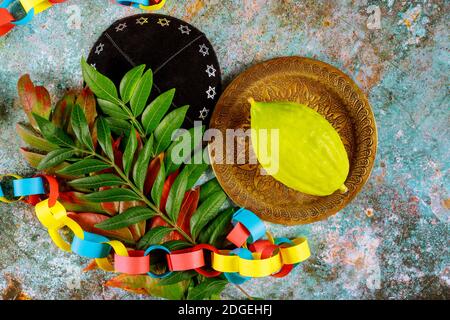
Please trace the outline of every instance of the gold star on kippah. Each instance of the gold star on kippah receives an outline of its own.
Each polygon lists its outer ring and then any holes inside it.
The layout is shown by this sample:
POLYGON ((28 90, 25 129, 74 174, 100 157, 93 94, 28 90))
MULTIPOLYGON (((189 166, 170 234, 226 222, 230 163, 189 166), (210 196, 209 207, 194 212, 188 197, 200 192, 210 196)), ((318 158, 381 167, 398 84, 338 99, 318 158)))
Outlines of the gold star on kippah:
POLYGON ((143 25, 148 23, 148 18, 144 17, 140 17, 139 19, 136 19, 136 24, 138 24, 142 26, 143 25))
POLYGON ((159 18, 157 23, 163 27, 169 26, 170 22, 171 21, 165 18, 161 18, 160 20, 159 18))

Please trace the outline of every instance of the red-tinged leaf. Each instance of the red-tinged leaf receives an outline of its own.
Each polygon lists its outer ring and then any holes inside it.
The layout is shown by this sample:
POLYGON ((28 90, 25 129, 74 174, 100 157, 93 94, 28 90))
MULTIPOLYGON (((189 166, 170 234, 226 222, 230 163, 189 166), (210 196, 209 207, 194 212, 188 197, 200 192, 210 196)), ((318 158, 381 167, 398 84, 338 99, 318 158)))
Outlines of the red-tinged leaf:
POLYGON ((120 137, 114 141, 113 142, 112 146, 114 155, 114 161, 117 166, 122 170, 123 170, 123 154, 121 150, 120 151, 120 146, 122 138, 123 137, 120 137))
POLYGON ((87 266, 81 271, 83 272, 87 272, 98 269, 98 266, 95 260, 96 259, 92 260, 91 260, 87 266))
POLYGON ((77 213, 69 212, 68 215, 71 218, 81 226, 83 230, 89 232, 120 240, 126 243, 131 244, 135 243, 131 232, 128 228, 124 228, 115 230, 105 230, 99 229, 94 226, 108 219, 108 216, 96 213, 77 213))
MULTIPOLYGON (((20 148, 20 153, 21 151, 22 155, 32 168, 37 168, 40 162, 44 159, 45 155, 39 154, 31 151, 26 148, 20 148)), ((69 166, 69 163, 65 162, 62 163, 54 167, 43 170, 43 172, 48 174, 55 175, 59 176, 60 177, 68 179, 73 179, 77 177, 73 176, 67 175, 57 173, 57 171, 61 170, 66 167, 69 166)))
POLYGON ((66 93, 63 97, 56 105, 52 115, 52 122, 56 125, 62 129, 67 131, 70 124, 71 111, 75 104, 77 97, 77 93, 74 89, 66 93))
POLYGON ((164 184, 161 200, 160 205, 160 210, 165 213, 166 213, 165 209, 167 200, 169 195, 170 190, 175 180, 179 173, 179 170, 176 171, 169 175, 164 184))
POLYGON ((189 285, 190 281, 185 281, 170 285, 159 285, 160 280, 152 278, 146 275, 139 275, 135 276, 123 274, 111 279, 106 282, 105 286, 111 287, 120 288, 133 293, 153 296, 173 300, 180 300, 184 298, 187 289, 189 285))
POLYGON ((76 104, 78 104, 83 110, 85 114, 86 119, 90 129, 94 128, 94 123, 97 116, 96 107, 96 100, 94 95, 91 90, 87 87, 80 91, 77 97, 76 104))
MULTIPOLYGON (((199 201, 200 193, 199 188, 186 192, 184 197, 178 218, 177 224, 184 231, 190 236, 190 219, 197 209, 199 201)), ((173 231, 163 238, 163 243, 174 240, 185 240, 183 236, 177 231, 173 231)), ((159 217, 152 218, 151 227, 152 228, 159 226, 169 226, 163 219, 159 217)))
POLYGON ((144 192, 146 195, 150 194, 150 193, 161 167, 161 164, 164 160, 164 155, 162 152, 160 155, 155 158, 151 161, 147 171, 146 180, 144 186, 144 192))
POLYGON ((51 102, 50 95, 44 87, 40 86, 34 86, 33 82, 31 81, 30 76, 27 74, 22 76, 19 80, 17 85, 18 89, 19 98, 24 110, 27 115, 32 126, 37 129, 37 125, 32 113, 35 113, 48 120, 50 118, 51 110, 51 102))
MULTIPOLYGON (((185 240, 183 236, 178 232, 176 231, 172 231, 163 238, 161 242, 164 243, 173 240, 185 240)), ((151 220, 151 227, 150 229, 161 226, 170 226, 169 224, 164 221, 161 217, 156 217, 151 220)))
POLYGON ((177 222, 177 225, 181 227, 183 231, 190 235, 190 221, 192 216, 197 209, 199 201, 200 193, 200 189, 196 187, 196 189, 188 191, 185 195, 180 211, 177 222))
POLYGON ((103 213, 107 213, 102 207, 99 203, 88 202, 80 197, 85 194, 74 192, 60 192, 58 200, 66 209, 67 211, 76 212, 88 212, 103 213))
MULTIPOLYGON (((104 211, 106 211, 109 215, 113 216, 119 213, 120 211, 120 202, 102 202, 100 204, 104 211)), ((102 191, 111 189, 111 187, 101 187, 100 186, 99 191, 102 191)))

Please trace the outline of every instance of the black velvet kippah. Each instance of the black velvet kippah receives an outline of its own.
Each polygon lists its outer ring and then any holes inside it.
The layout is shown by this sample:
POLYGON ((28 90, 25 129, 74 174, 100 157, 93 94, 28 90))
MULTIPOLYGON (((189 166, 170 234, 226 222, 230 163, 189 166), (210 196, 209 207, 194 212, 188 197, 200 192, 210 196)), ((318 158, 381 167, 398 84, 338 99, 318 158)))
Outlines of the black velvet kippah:
POLYGON ((203 33, 191 25, 181 20, 168 16, 156 14, 140 14, 119 20, 110 26, 101 36, 95 44, 90 53, 87 61, 100 72, 110 78, 118 86, 125 73, 135 66, 145 64, 154 71, 154 84, 149 102, 163 92, 175 87, 176 92, 172 108, 190 105, 184 127, 192 127, 194 121, 202 121, 207 126, 222 89, 220 67, 214 50, 211 44, 203 33))

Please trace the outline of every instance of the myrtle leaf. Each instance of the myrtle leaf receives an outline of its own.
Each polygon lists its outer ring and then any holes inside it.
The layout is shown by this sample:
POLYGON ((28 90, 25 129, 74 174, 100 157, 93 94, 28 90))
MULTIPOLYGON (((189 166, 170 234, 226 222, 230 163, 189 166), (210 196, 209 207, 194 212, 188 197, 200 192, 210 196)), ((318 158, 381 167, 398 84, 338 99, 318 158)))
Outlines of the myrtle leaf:
POLYGON ((112 146, 111 137, 111 132, 109 127, 103 117, 99 117, 97 120, 97 129, 98 141, 101 147, 107 156, 110 160, 114 161, 114 154, 112 146))
POLYGON ((158 285, 160 280, 158 279, 154 279, 146 275, 135 275, 137 276, 122 274, 111 279, 106 282, 105 286, 119 288, 123 289, 136 294, 144 294, 155 297, 159 297, 172 300, 180 300, 184 298, 188 283, 182 282, 172 285, 162 286, 158 285))
POLYGON ((62 163, 66 160, 72 157, 75 153, 76 152, 72 149, 59 149, 52 151, 49 153, 42 159, 37 168, 39 170, 43 170, 49 168, 54 167, 62 163))
POLYGON ((122 79, 120 85, 120 94, 122 99, 124 103, 128 103, 129 102, 136 87, 145 69, 146 65, 144 64, 145 65, 140 65, 135 67, 126 73, 124 77, 122 79))
POLYGON ((191 270, 190 271, 178 272, 173 272, 172 274, 165 278, 160 280, 159 285, 162 286, 171 285, 184 281, 189 280, 198 274, 195 271, 191 270))
POLYGON ((61 146, 73 146, 74 144, 71 138, 61 129, 57 127, 52 123, 48 120, 34 113, 33 115, 37 123, 41 133, 48 141, 54 144, 61 146))
POLYGON ((174 251, 187 248, 192 246, 193 245, 188 242, 180 240, 173 240, 165 243, 162 245, 171 251, 174 251))
POLYGON ((86 118, 84 112, 79 105, 75 105, 72 111, 71 122, 72 128, 77 138, 83 145, 88 146, 89 150, 93 151, 93 143, 86 118))
POLYGON ((104 113, 116 119, 120 119, 125 120, 129 119, 129 115, 116 104, 106 100, 101 99, 97 99, 98 104, 100 108, 103 112, 104 113))
POLYGON ((37 125, 32 113, 35 113, 48 120, 50 118, 51 110, 51 101, 50 96, 48 92, 44 87, 40 86, 34 86, 33 82, 31 81, 30 76, 27 74, 22 76, 19 80, 17 85, 19 97, 22 106, 30 121, 30 124, 35 128, 37 128, 37 125))
POLYGON ((165 236, 173 230, 172 228, 162 226, 158 226, 148 231, 141 239, 137 244, 137 248, 141 250, 145 249, 151 245, 155 244, 159 244, 165 236))
POLYGON ((203 243, 208 243, 212 245, 218 245, 218 242, 224 239, 231 226, 231 220, 235 210, 234 208, 229 208, 218 214, 218 216, 204 229, 198 239, 203 243))
POLYGON ((69 185, 76 188, 89 189, 96 189, 102 187, 123 185, 124 181, 119 177, 113 174, 108 173, 108 174, 93 175, 93 176, 76 179, 68 182, 69 185))
POLYGON ((164 163, 165 162, 161 162, 159 171, 154 182, 151 192, 151 196, 153 201, 159 209, 164 185, 166 177, 164 163))
POLYGON ((194 214, 191 219, 191 233, 194 238, 197 238, 198 234, 202 231, 205 226, 216 217, 220 209, 225 202, 227 198, 226 194, 222 190, 211 195, 202 203, 194 214))
POLYGON ((174 223, 176 222, 179 214, 182 202, 184 198, 189 177, 188 178, 189 172, 188 170, 183 170, 177 177, 174 182, 169 192, 165 208, 168 215, 174 223))
POLYGON ((123 165, 125 173, 128 176, 132 166, 135 156, 135 154, 138 144, 135 128, 132 128, 128 138, 128 140, 123 156, 123 165))
POLYGON ((175 89, 172 89, 165 92, 160 95, 153 101, 148 105, 144 112, 142 116, 142 123, 147 135, 153 133, 153 132, 161 121, 162 119, 169 109, 172 103, 175 93, 175 89))
POLYGON ((189 300, 200 300, 209 299, 211 296, 219 294, 223 291, 228 283, 228 281, 219 279, 206 279, 197 286, 189 290, 187 298, 189 300))
POLYGON ((141 114, 144 109, 150 94, 153 84, 153 74, 151 69, 148 69, 140 79, 135 88, 132 95, 130 103, 131 108, 133 115, 137 117, 141 114))
POLYGON ((18 123, 16 126, 16 131, 22 140, 24 142, 32 148, 40 151, 47 152, 52 151, 58 148, 58 146, 49 142, 45 139, 37 132, 30 126, 18 123))
POLYGON ((181 133, 172 143, 167 150, 166 155, 165 162, 166 166, 166 170, 168 174, 172 173, 180 167, 182 163, 186 163, 191 157, 192 151, 196 148, 201 145, 205 126, 195 127, 188 130, 180 129, 181 133))
POLYGON ((105 236, 109 238, 113 238, 121 241, 125 244, 135 245, 135 241, 129 228, 124 228, 113 230, 105 230, 97 228, 96 229, 96 225, 101 223, 109 219, 109 217, 102 214, 95 213, 89 212, 76 213, 68 212, 68 216, 80 225, 84 231, 93 233, 105 236))
POLYGON ((206 200, 210 195, 214 193, 222 190, 222 189, 216 178, 213 178, 213 179, 207 182, 201 186, 200 191, 200 202, 202 202, 206 200))
POLYGON ((188 182, 186 188, 188 190, 194 187, 194 186, 202 175, 208 169, 209 165, 210 164, 203 163, 201 164, 190 164, 186 165, 187 170, 189 171, 189 175, 188 182))
POLYGON ((118 104, 120 103, 118 96, 117 90, 114 84, 110 79, 98 72, 95 68, 88 64, 84 58, 82 58, 81 63, 82 67, 82 71, 84 80, 88 86, 98 98, 102 99, 118 104))
MULTIPOLYGON (((40 162, 45 158, 45 155, 40 154, 30 151, 25 148, 20 148, 20 151, 25 160, 29 163, 30 166, 37 169, 37 166, 38 168, 40 162)), ((55 174, 63 178, 70 179, 71 179, 77 176, 73 175, 67 174, 62 174, 57 171, 61 170, 70 165, 68 162, 64 162, 54 167, 50 167, 46 169, 43 170, 44 173, 49 174, 55 174)))
POLYGON ((110 117, 106 118, 105 119, 112 132, 120 136, 121 135, 128 136, 131 126, 127 121, 110 117))
POLYGON ((114 230, 127 227, 140 222, 145 221, 157 215, 155 212, 146 207, 140 206, 132 207, 120 214, 108 219, 101 223, 96 225, 96 227, 105 230, 114 230))
POLYGON ((163 151, 167 149, 171 142, 172 135, 176 130, 180 128, 180 127, 184 121, 189 106, 183 106, 185 107, 178 108, 174 110, 165 117, 164 118, 155 130, 154 133, 156 142, 155 153, 158 154, 163 151))
POLYGON ((107 164, 102 161, 93 159, 84 159, 61 169, 57 171, 58 174, 75 176, 79 176, 81 175, 99 171, 112 167, 108 164, 107 164))
POLYGON ((118 188, 112 188, 104 191, 100 191, 83 196, 83 199, 93 202, 108 202, 125 201, 129 201, 140 200, 140 197, 132 191, 128 189, 118 188))
POLYGON ((146 143, 144 147, 140 152, 135 165, 133 169, 133 180, 135 181, 136 185, 139 190, 143 191, 146 177, 149 165, 150 160, 152 155, 154 140, 152 135, 151 137, 146 143))
POLYGON ((94 124, 96 117, 97 119, 96 100, 91 90, 87 87, 85 88, 84 88, 77 94, 77 98, 75 104, 79 105, 83 111, 86 118, 87 123, 90 129, 93 129, 94 124))

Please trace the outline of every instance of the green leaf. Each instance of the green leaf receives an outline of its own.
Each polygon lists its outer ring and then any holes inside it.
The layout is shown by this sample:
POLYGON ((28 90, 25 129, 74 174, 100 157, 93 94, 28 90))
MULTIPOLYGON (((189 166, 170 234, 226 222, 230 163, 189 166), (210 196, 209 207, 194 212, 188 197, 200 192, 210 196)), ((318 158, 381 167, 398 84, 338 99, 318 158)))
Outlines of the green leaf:
POLYGON ((174 110, 165 117, 161 122, 156 129, 154 133, 155 134, 156 144, 155 153, 158 154, 163 151, 167 149, 171 142, 172 134, 175 130, 179 129, 184 121, 189 106, 183 106, 185 107, 178 108, 174 110))
POLYGON ((200 242, 204 243, 208 243, 212 245, 218 245, 218 242, 224 239, 227 232, 231 225, 230 223, 235 210, 234 208, 229 208, 218 214, 218 215, 201 233, 199 237, 200 242))
POLYGON ((199 134, 196 133, 199 128, 195 127, 185 131, 174 140, 167 150, 165 159, 166 169, 167 175, 168 175, 177 170, 185 160, 191 159, 190 158, 193 150, 197 147, 201 145, 205 126, 202 126, 199 134), (175 162, 173 158, 174 156, 181 157, 183 161, 179 161, 175 162))
POLYGON ((59 148, 54 144, 49 142, 45 139, 37 132, 30 126, 19 123, 16 126, 16 131, 22 140, 24 142, 31 147, 38 150, 45 152, 49 152, 59 148))
POLYGON ((111 140, 112 140, 111 136, 111 132, 109 127, 103 117, 99 117, 97 121, 97 131, 98 141, 101 147, 107 156, 110 160, 114 161, 114 154, 111 140))
POLYGON ((151 245, 161 243, 162 239, 174 229, 171 228, 162 226, 158 226, 148 231, 140 240, 137 245, 137 248, 141 250, 145 249, 151 245))
POLYGON ((58 171, 56 172, 59 174, 63 174, 68 175, 77 176, 90 173, 99 171, 110 168, 110 165, 107 164, 99 160, 91 159, 86 159, 77 162, 73 164, 58 171))
POLYGON ((153 201, 159 209, 164 185, 166 177, 165 171, 164 162, 161 162, 160 170, 159 171, 155 179, 151 192, 151 196, 153 201))
POLYGON ((103 222, 96 225, 96 227, 105 230, 114 230, 124 228, 132 225, 152 218, 158 214, 146 207, 140 206, 132 207, 120 214, 108 219, 103 222))
MULTIPOLYGON (((27 161, 30 166, 37 169, 37 166, 38 168, 40 162, 45 158, 45 155, 40 154, 32 152, 24 148, 20 148, 20 151, 25 160, 27 161)), ((66 174, 62 174, 56 173, 59 171, 69 166, 69 162, 64 162, 54 167, 48 168, 43 170, 44 173, 48 174, 57 175, 60 177, 67 179, 72 179, 77 177, 72 175, 66 174)))
POLYGON ((94 148, 93 143, 86 118, 84 112, 79 105, 75 105, 72 111, 71 122, 72 128, 77 138, 83 145, 88 147, 88 149, 92 151, 94 148))
POLYGON ((42 159, 37 168, 39 170, 43 170, 49 168, 54 167, 60 164, 71 157, 75 154, 75 151, 71 149, 59 149, 52 151, 49 153, 42 159))
POLYGON ((188 182, 186 188, 188 190, 194 187, 194 186, 205 171, 209 168, 209 164, 203 163, 201 164, 190 164, 186 165, 187 170, 189 171, 189 175, 188 182))
POLYGON ((125 174, 128 176, 132 166, 135 156, 135 154, 138 144, 135 128, 132 128, 128 138, 128 140, 123 156, 123 165, 125 174))
POLYGON ((200 197, 199 202, 201 203, 207 199, 210 195, 216 192, 222 191, 222 189, 216 178, 213 178, 213 179, 207 182, 201 186, 200 191, 200 197))
POLYGON ((174 251, 187 248, 190 247, 192 247, 192 244, 188 242, 180 240, 173 240, 165 243, 162 245, 164 246, 171 251, 174 251))
POLYGON ((114 118, 118 119, 127 120, 129 119, 129 115, 122 109, 117 104, 107 101, 108 100, 97 99, 98 104, 100 108, 103 112, 104 113, 114 118))
POLYGON ((169 109, 172 103, 175 93, 175 89, 170 89, 160 95, 153 101, 148 105, 144 112, 142 116, 142 123, 147 134, 149 134, 153 132, 161 121, 162 119, 169 109))
POLYGON ((201 283, 197 286, 189 290, 187 298, 189 300, 202 300, 207 299, 214 295, 220 294, 225 288, 229 281, 218 279, 207 279, 201 283))
POLYGON ((137 187, 141 191, 143 191, 146 177, 149 165, 150 160, 152 155, 154 140, 152 135, 151 137, 146 143, 144 147, 140 152, 135 165, 133 169, 133 179, 137 187))
POLYGON ((146 275, 131 275, 121 274, 107 281, 106 286, 120 288, 132 292, 136 294, 145 294, 154 297, 159 297, 172 300, 180 300, 184 298, 186 290, 189 284, 188 282, 182 282, 172 285, 166 286, 162 286, 158 285, 160 281, 159 279, 154 279, 146 275))
POLYGON ((121 135, 128 136, 129 133, 131 129, 131 125, 125 120, 117 119, 109 117, 105 118, 106 124, 107 123, 111 130, 113 132, 117 135, 121 135))
POLYGON ((132 191, 128 189, 118 188, 110 189, 89 194, 83 196, 83 199, 93 202, 110 202, 127 201, 142 200, 139 196, 132 191))
POLYGON ((81 178, 70 181, 68 184, 73 187, 87 189, 96 189, 102 187, 123 185, 124 181, 119 177, 113 174, 107 173, 109 174, 104 174, 96 175, 88 177, 81 178))
POLYGON ((124 77, 122 79, 120 85, 120 94, 122 99, 124 103, 128 103, 129 102, 136 87, 137 86, 140 79, 146 66, 147 65, 143 64, 135 67, 126 73, 124 77))
POLYGON ((166 204, 166 212, 173 222, 176 222, 178 217, 183 199, 186 191, 186 187, 188 182, 188 178, 189 171, 185 169, 177 176, 169 192, 168 198, 166 204))
POLYGON ((153 84, 153 74, 151 68, 144 73, 144 74, 136 86, 132 95, 130 103, 133 115, 137 117, 141 114, 145 107, 151 91, 153 84))
POLYGON ((112 102, 120 105, 120 101, 118 98, 117 90, 114 84, 110 79, 103 75, 90 65, 82 57, 81 63, 82 67, 82 71, 84 80, 88 86, 92 91, 98 98, 112 102))
POLYGON ((191 271, 179 272, 173 272, 172 274, 165 278, 160 280, 159 285, 164 286, 168 285, 172 285, 183 281, 189 280, 198 274, 194 271, 190 270, 191 271))
POLYGON ((193 215, 191 219, 191 234, 195 239, 199 233, 206 225, 216 217, 220 209, 225 202, 227 198, 226 194, 222 190, 209 196, 209 198, 204 201, 193 215))
POLYGON ((61 146, 74 146, 72 139, 61 129, 56 126, 48 120, 38 115, 33 113, 33 115, 44 138, 51 143, 61 146))

